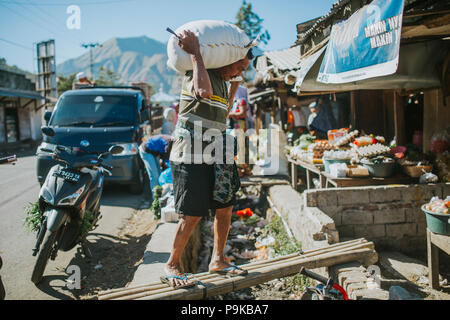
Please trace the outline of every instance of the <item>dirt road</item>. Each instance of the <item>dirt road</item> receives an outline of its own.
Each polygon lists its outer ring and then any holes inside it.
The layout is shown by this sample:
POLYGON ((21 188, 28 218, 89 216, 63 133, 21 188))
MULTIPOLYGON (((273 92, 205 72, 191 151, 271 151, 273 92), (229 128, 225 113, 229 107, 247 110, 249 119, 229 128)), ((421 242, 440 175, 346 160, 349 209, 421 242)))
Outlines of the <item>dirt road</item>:
POLYGON ((35 286, 30 280, 33 267, 36 258, 32 256, 32 249, 35 243, 36 235, 24 230, 23 221, 25 217, 24 208, 28 203, 36 201, 40 189, 35 174, 36 156, 20 157, 16 165, 4 165, 0 167, 0 254, 3 260, 3 266, 0 272, 6 291, 6 300, 24 300, 81 299, 88 296, 94 287, 109 287, 114 285, 114 281, 120 286, 131 273, 132 267, 127 273, 122 270, 125 280, 116 275, 112 280, 108 280, 124 262, 127 261, 126 268, 141 258, 139 250, 134 250, 133 245, 138 247, 147 240, 149 236, 140 238, 126 237, 128 222, 135 220, 141 215, 135 210, 140 207, 143 201, 142 196, 133 196, 121 187, 106 187, 101 203, 102 218, 99 223, 99 227, 88 235, 89 247, 93 256, 90 260, 80 253, 79 246, 68 252, 59 252, 55 261, 49 261, 44 274, 44 278, 39 286, 35 286), (82 282, 82 290, 68 290, 67 281, 70 274, 65 273, 67 266, 75 265, 80 267, 82 282), (133 252, 124 258, 124 253, 131 251, 133 252), (107 267, 114 264, 115 268, 107 267))

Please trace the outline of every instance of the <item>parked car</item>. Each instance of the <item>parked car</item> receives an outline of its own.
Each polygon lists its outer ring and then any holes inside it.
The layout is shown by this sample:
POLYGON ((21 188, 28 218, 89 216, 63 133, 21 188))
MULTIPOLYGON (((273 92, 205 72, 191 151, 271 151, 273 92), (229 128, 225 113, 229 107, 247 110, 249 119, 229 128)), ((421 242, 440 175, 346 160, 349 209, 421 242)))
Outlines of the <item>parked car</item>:
POLYGON ((44 117, 48 125, 54 129, 55 133, 53 137, 44 136, 42 144, 37 148, 37 174, 38 182, 42 185, 50 169, 56 162, 49 153, 42 151, 41 149, 54 149, 56 145, 60 145, 76 147, 81 147, 88 152, 93 151, 106 152, 112 145, 119 145, 124 148, 122 153, 115 155, 110 155, 104 159, 104 163, 113 167, 112 174, 105 179, 105 183, 111 183, 128 185, 131 193, 140 194, 143 190, 146 175, 145 168, 140 158, 138 148, 142 140, 144 123, 149 121, 147 103, 143 93, 138 87, 97 87, 93 87, 67 91, 59 97, 53 112, 45 112, 44 117))

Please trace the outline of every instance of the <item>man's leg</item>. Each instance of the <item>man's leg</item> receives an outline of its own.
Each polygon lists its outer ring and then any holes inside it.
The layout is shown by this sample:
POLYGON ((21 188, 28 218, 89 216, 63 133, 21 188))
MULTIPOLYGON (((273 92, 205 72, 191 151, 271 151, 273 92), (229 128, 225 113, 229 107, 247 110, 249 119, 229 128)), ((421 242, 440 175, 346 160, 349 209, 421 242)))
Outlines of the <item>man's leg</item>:
MULTIPOLYGON (((177 230, 174 241, 170 257, 165 267, 165 271, 167 275, 174 275, 183 276, 184 272, 183 272, 181 264, 181 260, 182 254, 196 225, 200 221, 202 217, 182 215, 178 224, 177 230)), ((170 279, 172 286, 177 286, 186 285, 188 281, 175 278, 170 279)))
MULTIPOLYGON (((231 266, 225 259, 225 255, 224 253, 226 242, 230 228, 233 205, 225 208, 220 209, 216 209, 216 213, 214 225, 214 247, 211 259, 209 266, 209 271, 219 271, 230 267, 231 266)), ((243 270, 232 270, 228 273, 233 274, 241 274, 243 270)))

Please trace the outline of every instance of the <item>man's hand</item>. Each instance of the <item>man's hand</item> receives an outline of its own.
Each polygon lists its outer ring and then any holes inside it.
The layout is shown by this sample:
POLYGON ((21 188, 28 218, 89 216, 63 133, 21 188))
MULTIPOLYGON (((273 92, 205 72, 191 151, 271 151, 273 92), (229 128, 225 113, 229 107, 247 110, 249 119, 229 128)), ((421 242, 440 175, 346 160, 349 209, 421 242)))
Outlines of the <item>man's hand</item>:
POLYGON ((180 39, 178 43, 181 48, 189 54, 192 55, 196 55, 200 54, 200 47, 198 39, 196 35, 192 32, 188 30, 186 30, 181 34, 179 35, 180 39))

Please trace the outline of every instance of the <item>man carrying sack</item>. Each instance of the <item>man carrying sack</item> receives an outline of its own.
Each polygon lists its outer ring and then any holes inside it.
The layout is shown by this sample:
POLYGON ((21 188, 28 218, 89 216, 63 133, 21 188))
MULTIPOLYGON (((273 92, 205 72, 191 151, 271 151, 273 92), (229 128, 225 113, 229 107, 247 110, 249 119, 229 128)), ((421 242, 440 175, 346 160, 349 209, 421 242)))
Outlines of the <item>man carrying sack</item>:
MULTIPOLYGON (((225 82, 239 76, 248 68, 250 61, 253 57, 250 50, 244 58, 236 62, 217 69, 206 69, 200 50, 198 38, 193 32, 186 30, 178 34, 179 40, 178 45, 189 54, 192 62, 193 70, 186 72, 183 81, 178 122, 173 136, 174 140, 170 158, 173 180, 175 203, 176 210, 180 217, 170 257, 165 267, 166 276, 161 277, 161 281, 176 288, 194 286, 195 282, 187 278, 181 266, 181 257, 187 243, 195 227, 202 217, 208 216, 210 210, 215 211, 214 234, 214 247, 209 267, 209 271, 231 276, 247 274, 247 271, 228 263, 225 259, 224 250, 230 227, 233 206, 236 200, 234 195, 240 188, 239 176, 233 158, 237 152, 233 147, 232 163, 204 163, 203 154, 207 145, 203 139, 203 134, 207 131, 212 129, 220 132, 226 140, 226 122, 239 82, 231 80, 229 90, 225 82), (198 124, 201 124, 201 131, 197 130, 198 124)), ((224 153, 230 150, 224 146, 226 141, 222 140, 224 153)))

